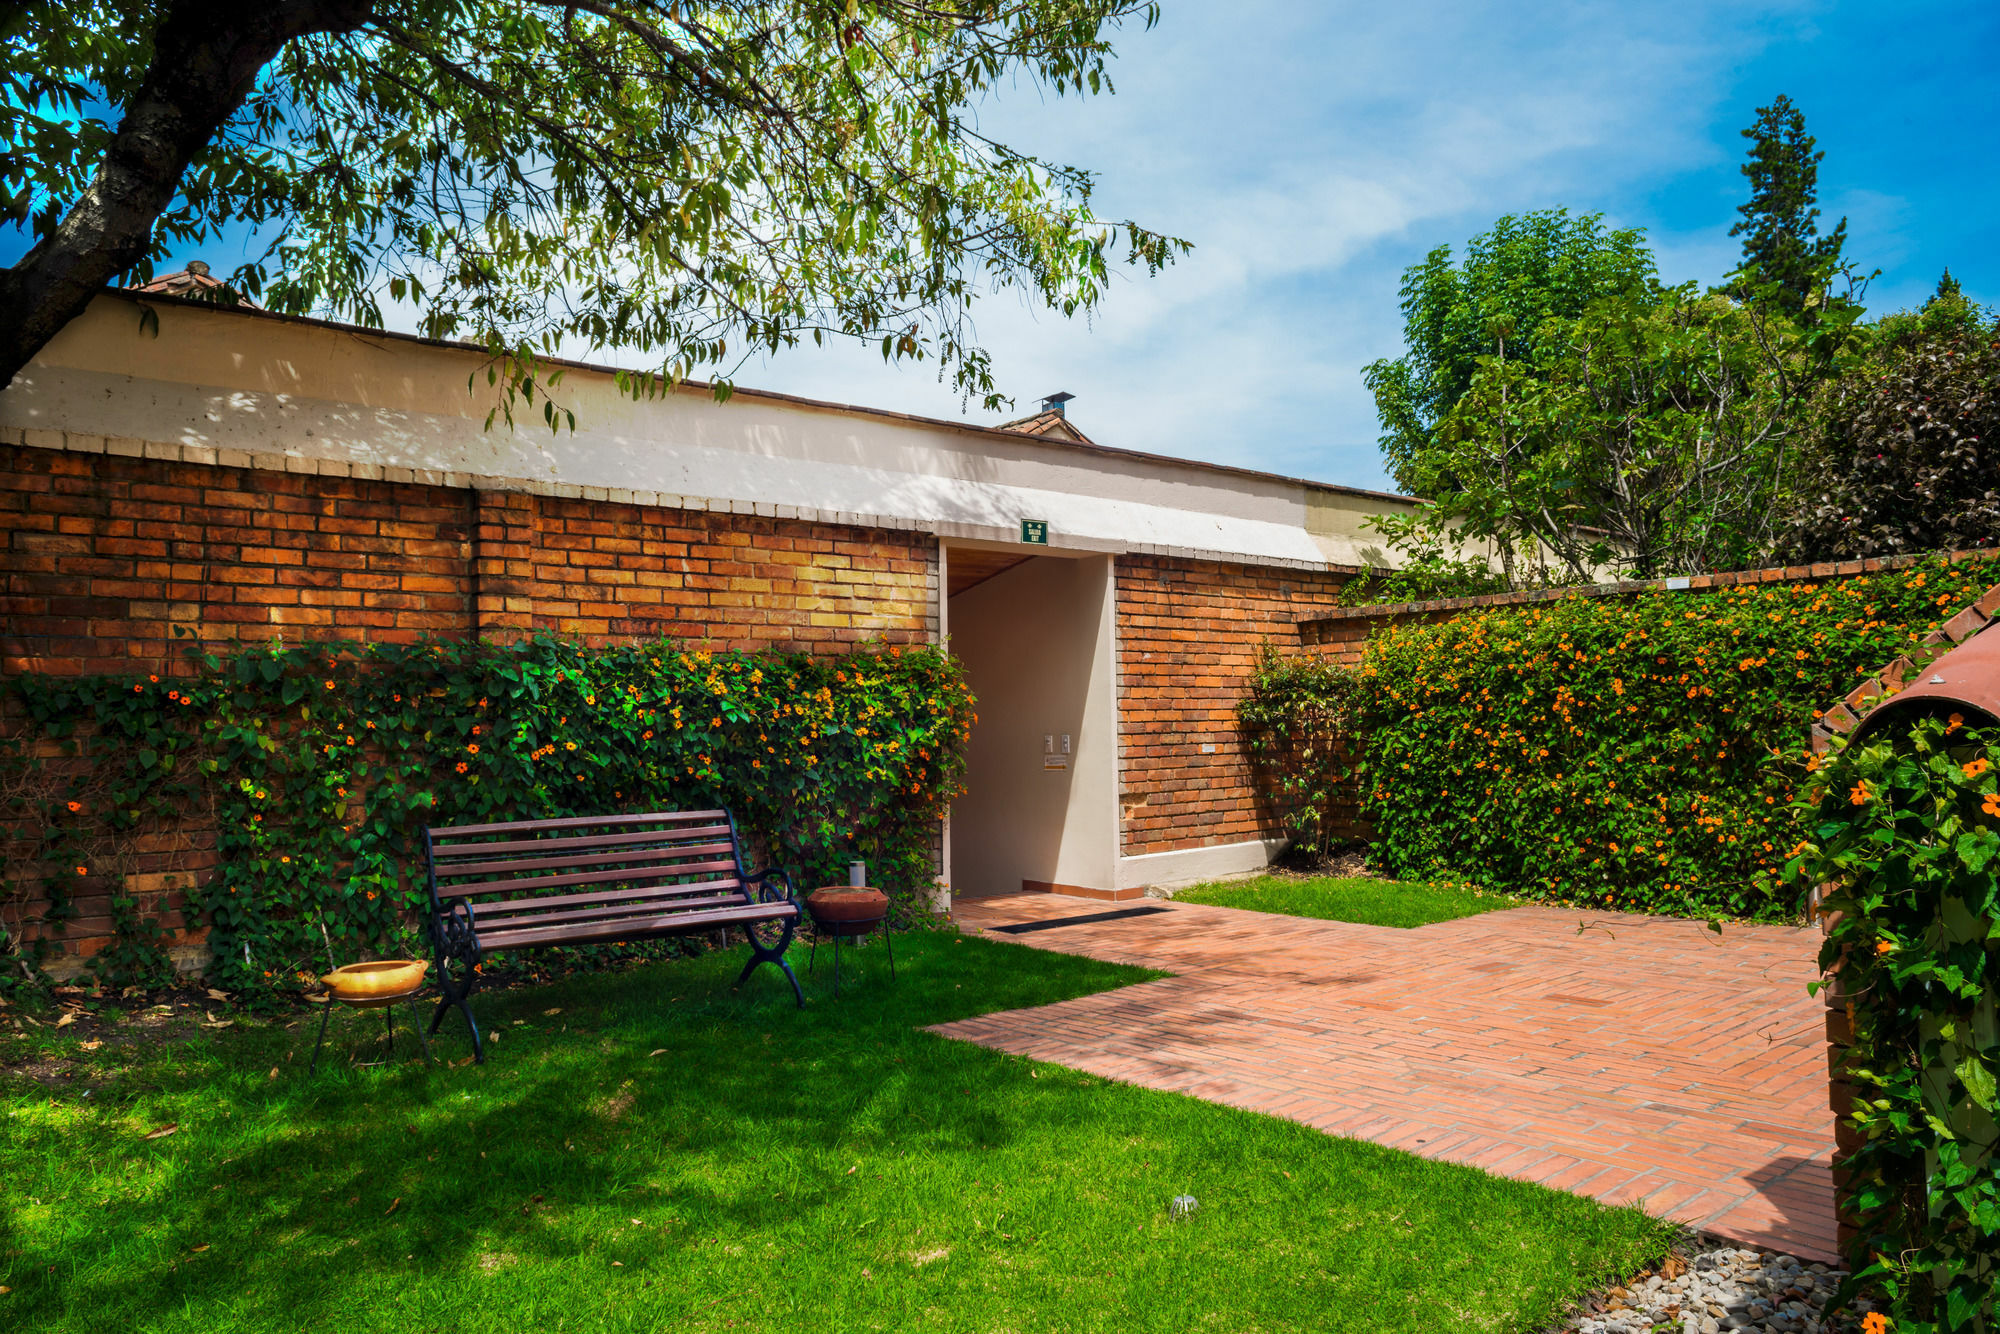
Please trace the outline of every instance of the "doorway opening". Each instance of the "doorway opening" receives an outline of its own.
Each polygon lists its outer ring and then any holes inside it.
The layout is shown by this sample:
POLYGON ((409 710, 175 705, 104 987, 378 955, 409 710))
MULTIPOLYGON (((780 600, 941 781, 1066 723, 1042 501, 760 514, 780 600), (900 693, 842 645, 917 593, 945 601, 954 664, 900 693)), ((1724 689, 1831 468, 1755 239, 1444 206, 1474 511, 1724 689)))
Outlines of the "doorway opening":
POLYGON ((1114 636, 1115 608, 1111 557, 1092 553, 1055 551, 1026 554, 1015 544, 952 543, 944 547, 946 607, 944 621, 952 651, 963 662, 978 704, 967 756, 966 792, 952 807, 947 875, 954 897, 1049 891, 1111 899, 1117 893, 1117 733, 1114 636))

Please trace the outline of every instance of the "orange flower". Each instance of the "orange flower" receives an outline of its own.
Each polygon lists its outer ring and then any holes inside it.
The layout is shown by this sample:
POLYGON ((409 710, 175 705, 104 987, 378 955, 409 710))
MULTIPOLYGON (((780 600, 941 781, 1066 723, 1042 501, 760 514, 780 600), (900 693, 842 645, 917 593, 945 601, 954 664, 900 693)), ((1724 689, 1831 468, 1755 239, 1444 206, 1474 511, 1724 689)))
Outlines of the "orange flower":
POLYGON ((1857 783, 1850 793, 1850 803, 1857 806, 1865 804, 1869 800, 1870 794, 1867 785, 1865 781, 1857 783))
POLYGON ((590 694, 586 696, 586 704, 592 706, 595 704, 595 694, 590 694))
POLYGON ((462 774, 467 772, 468 766, 465 762, 461 761, 456 764, 455 768, 458 773, 462 774))
POLYGON ((336 689, 336 683, 332 680, 329 679, 324 682, 324 688, 330 691, 336 689))
POLYGON ((1977 778, 1992 767, 1990 761, 1981 757, 1963 765, 1963 771, 1968 778, 1977 778))
POLYGON ((1892 941, 1885 940, 1879 940, 1876 945, 1876 951, 1878 955, 1884 955, 1892 951, 1895 947, 1892 941))
POLYGON ((1951 713, 1947 720, 1947 733, 1954 731, 1964 724, 1964 720, 1963 715, 1958 713, 1951 713))
POLYGON ((67 808, 70 812, 75 813, 80 812, 82 808, 81 802, 72 800, 67 803, 67 808))
POLYGON ((1990 793, 1985 796, 1982 806, 1982 812, 1991 817, 2000 818, 2000 794, 1990 793))
POLYGON ((76 874, 79 876, 86 876, 88 873, 88 867, 81 865, 75 867, 76 874))
POLYGON ((1861 1327, 1864 1334, 1889 1334, 1891 1324, 1887 1316, 1877 1312, 1869 1312, 1863 1318, 1861 1327))
POLYGON ((479 745, 476 743, 469 743, 466 748, 469 753, 475 755, 479 753, 479 745))

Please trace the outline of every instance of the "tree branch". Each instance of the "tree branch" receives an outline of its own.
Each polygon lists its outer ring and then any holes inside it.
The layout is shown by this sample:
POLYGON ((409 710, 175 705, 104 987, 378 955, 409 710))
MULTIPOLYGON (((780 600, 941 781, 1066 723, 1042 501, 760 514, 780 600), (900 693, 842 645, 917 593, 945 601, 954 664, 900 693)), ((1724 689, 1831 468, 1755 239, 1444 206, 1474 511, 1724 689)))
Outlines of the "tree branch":
POLYGON ((112 280, 147 257, 156 221, 171 203, 189 166, 241 107, 259 71, 290 41, 307 33, 352 31, 369 17, 370 0, 227 0, 223 3, 170 0, 155 30, 151 62, 91 182, 56 228, 0 277, 0 389, 112 280))

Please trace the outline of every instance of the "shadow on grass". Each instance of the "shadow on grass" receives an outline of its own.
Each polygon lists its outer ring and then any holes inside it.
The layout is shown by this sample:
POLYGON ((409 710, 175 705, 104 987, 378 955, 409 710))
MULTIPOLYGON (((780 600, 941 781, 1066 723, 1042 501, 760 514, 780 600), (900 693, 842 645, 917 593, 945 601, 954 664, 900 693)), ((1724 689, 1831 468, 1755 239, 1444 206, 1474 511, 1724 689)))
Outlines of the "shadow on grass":
MULTIPOLYGON (((1135 1089, 917 1032, 922 1025, 1068 998, 1154 976, 1140 970, 941 934, 898 941, 899 982, 873 956, 845 976, 837 1002, 824 973, 801 1012, 774 969, 729 992, 740 959, 724 954, 479 997, 481 1021, 504 1034, 484 1066, 303 1070, 317 1018, 293 1030, 235 1031, 159 1055, 90 1098, 8 1097, 5 1177, 2 1322, 55 1330, 362 1329, 935 1328, 939 1329, 1504 1328, 1548 1314, 1583 1285, 1651 1257, 1665 1234, 1644 1218, 1197 1101, 1135 1089), (1168 1223, 1166 1200, 1190 1189, 1204 1200, 1195 1221, 1168 1223)), ((442 1059, 468 1053, 462 1028, 449 1018, 435 1045, 442 1059)), ((379 1031, 371 1014, 335 1019, 352 1037, 379 1031)))

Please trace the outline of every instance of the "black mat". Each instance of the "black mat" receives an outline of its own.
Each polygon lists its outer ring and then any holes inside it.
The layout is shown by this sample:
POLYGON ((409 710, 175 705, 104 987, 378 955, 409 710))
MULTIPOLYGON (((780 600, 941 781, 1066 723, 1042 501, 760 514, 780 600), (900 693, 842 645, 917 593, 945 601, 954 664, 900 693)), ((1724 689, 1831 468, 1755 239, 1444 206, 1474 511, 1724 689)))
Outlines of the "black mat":
POLYGON ((1145 906, 1127 909, 1082 915, 1032 921, 988 928, 992 932, 1011 934, 1019 934, 1067 926, 1110 921, 1171 911, 1162 906, 1145 906))

